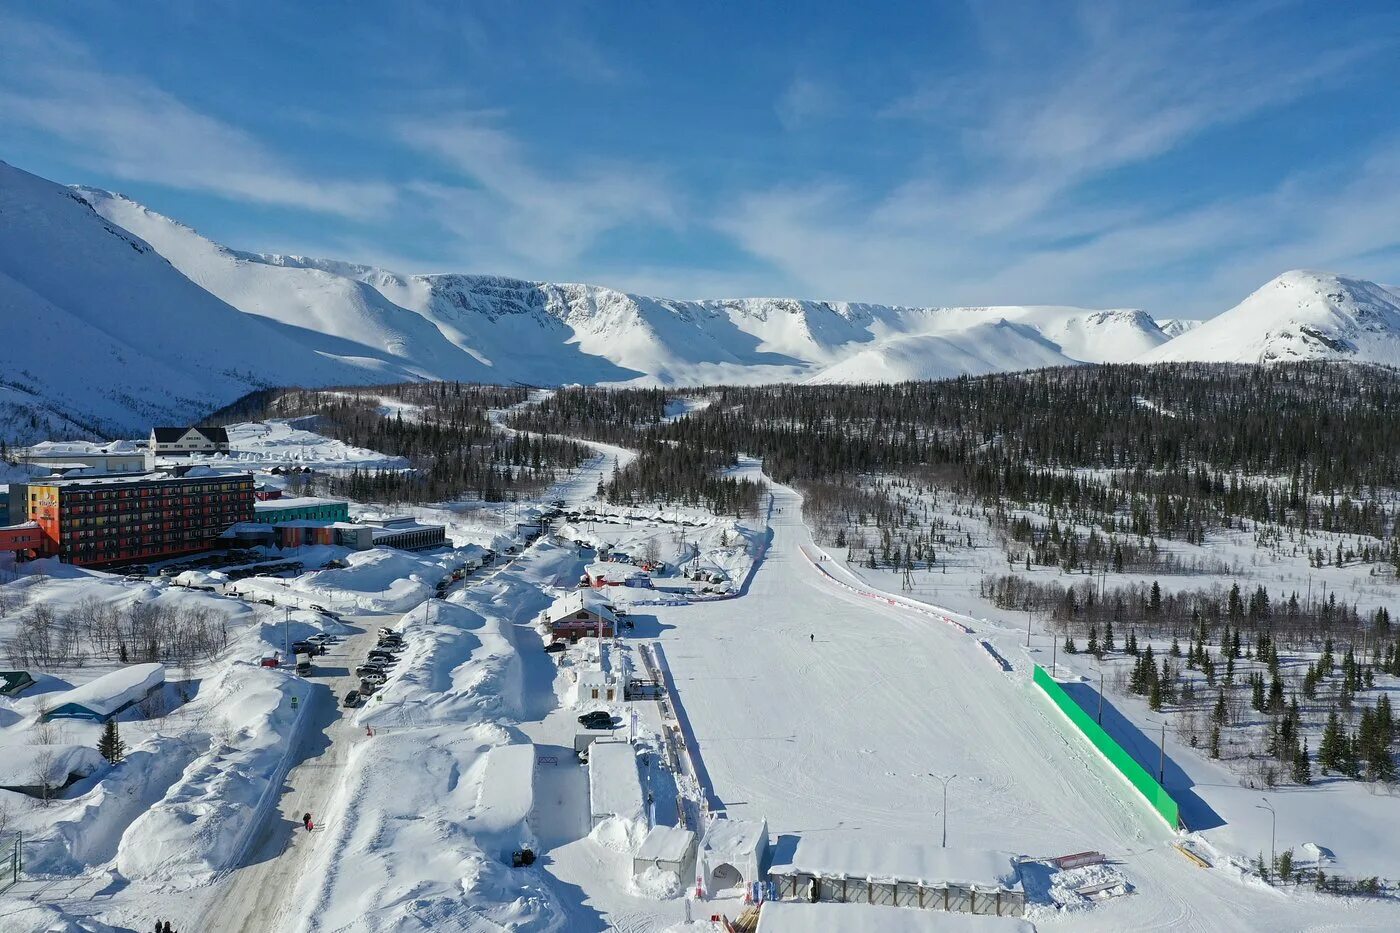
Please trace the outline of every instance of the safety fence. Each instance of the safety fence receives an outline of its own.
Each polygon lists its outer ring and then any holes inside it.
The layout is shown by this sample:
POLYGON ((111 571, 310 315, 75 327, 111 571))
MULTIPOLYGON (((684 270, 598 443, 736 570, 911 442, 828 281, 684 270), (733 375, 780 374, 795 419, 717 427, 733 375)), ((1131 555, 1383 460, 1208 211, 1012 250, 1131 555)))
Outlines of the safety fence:
MULTIPOLYGON (((957 629, 964 634, 974 634, 974 630, 968 626, 949 617, 949 615, 928 604, 907 598, 860 588, 840 580, 823 566, 823 561, 817 560, 804 547, 800 549, 803 556, 828 582, 861 596, 881 602, 894 607, 905 609, 925 615, 943 622, 957 629)), ((821 554, 826 557, 825 552, 821 554)))
POLYGON ((1034 683, 1104 757, 1167 823, 1174 830, 1181 827, 1179 806, 1162 785, 1115 740, 1079 705, 1045 669, 1036 664, 1033 676, 1034 683))

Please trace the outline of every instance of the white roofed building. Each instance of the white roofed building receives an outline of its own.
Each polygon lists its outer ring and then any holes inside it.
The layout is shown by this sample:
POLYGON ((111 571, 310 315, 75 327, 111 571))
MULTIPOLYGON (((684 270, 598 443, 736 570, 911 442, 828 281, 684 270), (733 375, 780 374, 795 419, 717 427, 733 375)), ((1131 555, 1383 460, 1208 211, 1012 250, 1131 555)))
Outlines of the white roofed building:
POLYGON ((601 596, 591 590, 575 590, 555 599, 545 612, 542 621, 555 638, 611 637, 617 632, 618 620, 609 602, 601 596))
POLYGON ((46 719, 70 718, 105 722, 163 687, 165 682, 165 667, 158 662, 128 666, 106 674, 54 697, 46 719))
POLYGON ((748 885, 763 878, 763 868, 768 852, 768 830, 766 821, 716 819, 707 827, 700 849, 700 864, 701 878, 707 893, 748 885))
POLYGON ((688 885, 694 875, 697 847, 696 836, 691 830, 675 826, 653 826, 633 857, 633 876, 638 877, 653 868, 675 875, 682 885, 688 885))

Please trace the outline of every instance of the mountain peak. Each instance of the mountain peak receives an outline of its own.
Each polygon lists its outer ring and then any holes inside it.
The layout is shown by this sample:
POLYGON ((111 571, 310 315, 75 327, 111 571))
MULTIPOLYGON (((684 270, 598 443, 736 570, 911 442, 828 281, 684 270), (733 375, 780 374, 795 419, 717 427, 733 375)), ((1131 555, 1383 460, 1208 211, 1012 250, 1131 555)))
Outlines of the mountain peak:
POLYGON ((1256 290, 1238 305, 1139 358, 1138 362, 1187 361, 1260 363, 1332 359, 1393 364, 1400 360, 1400 295, 1364 279, 1315 270, 1297 269, 1280 274, 1256 290))

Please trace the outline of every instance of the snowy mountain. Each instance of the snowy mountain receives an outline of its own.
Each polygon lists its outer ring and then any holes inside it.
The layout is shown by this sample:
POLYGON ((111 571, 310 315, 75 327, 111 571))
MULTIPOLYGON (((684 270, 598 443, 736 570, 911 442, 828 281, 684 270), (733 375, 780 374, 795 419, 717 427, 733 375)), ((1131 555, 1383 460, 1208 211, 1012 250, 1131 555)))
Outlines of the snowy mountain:
POLYGON ((1170 338, 1175 338, 1198 327, 1204 322, 1200 320, 1190 319, 1163 319, 1157 321, 1158 325, 1162 332, 1170 338))
POLYGON ((942 308, 764 298, 687 301, 634 295, 595 285, 541 283, 484 275, 412 275, 332 260, 234 251, 122 196, 90 188, 67 189, 0 163, 0 304, 11 338, 0 345, 0 437, 26 441, 47 437, 142 434, 153 421, 184 422, 260 386, 350 384, 433 378, 540 384, 613 383, 680 385, 785 381, 894 381, 1088 362, 1171 359, 1287 359, 1319 353, 1362 359, 1385 357, 1399 296, 1377 285, 1304 272, 1282 277, 1221 318, 1205 323, 1174 320, 1166 331, 1143 311, 1034 306, 942 308))
POLYGON ((255 387, 289 382, 324 383, 369 381, 366 370, 317 354, 286 324, 247 315, 192 282, 145 241, 99 215, 78 193, 0 163, 0 317, 6 336, 0 343, 0 437, 27 440, 51 436, 132 434, 157 421, 184 423, 255 387))
POLYGON ((1367 281, 1321 272, 1294 270, 1278 276, 1231 309, 1138 358, 1137 362, 1185 361, 1263 363, 1308 360, 1342 360, 1400 365, 1400 293, 1367 281))

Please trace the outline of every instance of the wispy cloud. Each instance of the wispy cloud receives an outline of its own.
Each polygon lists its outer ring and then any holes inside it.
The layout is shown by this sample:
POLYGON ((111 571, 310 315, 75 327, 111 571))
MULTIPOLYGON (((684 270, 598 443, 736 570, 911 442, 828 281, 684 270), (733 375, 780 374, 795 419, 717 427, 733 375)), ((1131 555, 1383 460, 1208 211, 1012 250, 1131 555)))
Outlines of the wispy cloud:
POLYGON ((838 95, 830 85, 807 75, 798 75, 791 80, 775 103, 775 111, 781 125, 788 130, 795 130, 831 112, 838 105, 838 95))
POLYGON ((402 122, 396 130, 402 142, 435 157, 461 177, 459 183, 416 183, 410 189, 422 198, 440 223, 456 235, 479 261, 496 258, 512 267, 527 259, 531 267, 559 267, 577 260, 603 234, 623 227, 672 226, 679 222, 678 201, 663 177, 645 167, 618 162, 590 160, 564 171, 546 171, 532 165, 530 155, 513 135, 496 125, 491 114, 465 113, 402 122))
MULTIPOLYGON (((1146 295, 1171 272, 1171 263, 1192 260, 1210 268, 1225 252, 1238 257, 1246 244, 1259 256, 1284 257, 1306 251, 1278 242, 1281 229, 1297 229, 1298 244, 1344 261, 1348 250, 1324 248, 1315 235, 1283 220, 1321 206, 1325 191, 1303 177, 1284 185, 1312 200, 1290 202, 1282 191, 1231 198, 1203 205, 1150 192, 1112 200, 1096 194, 1094 186, 1117 172, 1175 151, 1213 130, 1239 123, 1342 80, 1360 62, 1384 47, 1379 40, 1331 47, 1268 28, 1276 3, 1204 10, 1178 5, 1093 3, 1069 19, 1048 17, 1039 3, 1008 16, 1005 4, 972 5, 975 13, 995 6, 997 18, 983 22, 981 55, 957 73, 917 85, 879 110, 887 131, 922 128, 936 144, 913 172, 881 189, 830 179, 750 192, 717 222, 746 248, 821 295, 923 303, 1044 301, 1095 302, 1108 293, 1146 295), (1250 216, 1274 218, 1272 228, 1251 228, 1250 216)), ((1217 300, 1229 276, 1202 275, 1198 288, 1174 288, 1173 298, 1194 303, 1217 300)), ((1375 213, 1361 201, 1353 207, 1368 217, 1375 213)), ((1339 247, 1348 240, 1341 230, 1330 242, 1339 247)))
POLYGON ((35 129, 60 142, 72 162, 124 179, 149 182, 234 199, 359 218, 382 214, 395 198, 394 186, 379 182, 337 181, 296 170, 246 131, 202 112, 144 79, 111 72, 97 66, 81 42, 46 27, 0 13, 0 34, 4 34, 5 54, 0 56, 0 124, 35 129))

